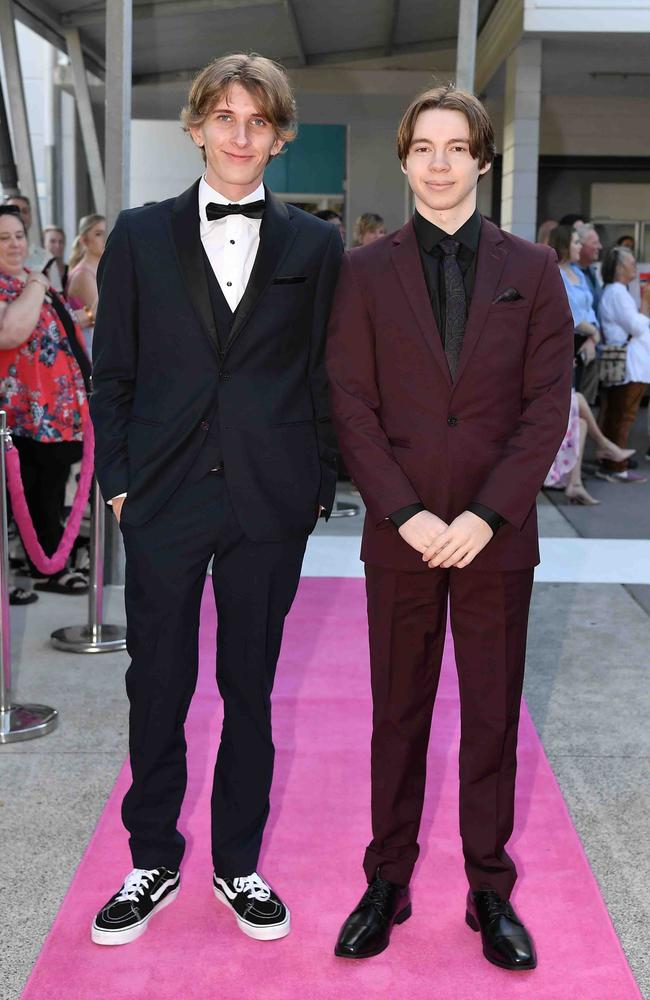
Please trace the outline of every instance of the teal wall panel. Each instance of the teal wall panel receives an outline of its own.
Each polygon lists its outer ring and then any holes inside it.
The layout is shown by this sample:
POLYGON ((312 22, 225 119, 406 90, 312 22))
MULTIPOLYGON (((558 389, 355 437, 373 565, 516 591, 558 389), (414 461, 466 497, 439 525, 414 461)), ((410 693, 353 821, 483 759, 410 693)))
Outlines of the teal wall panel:
POLYGON ((344 194, 346 147, 346 127, 341 125, 301 125, 295 141, 289 144, 281 154, 273 160, 266 170, 265 179, 271 190, 281 193, 295 193, 344 194))

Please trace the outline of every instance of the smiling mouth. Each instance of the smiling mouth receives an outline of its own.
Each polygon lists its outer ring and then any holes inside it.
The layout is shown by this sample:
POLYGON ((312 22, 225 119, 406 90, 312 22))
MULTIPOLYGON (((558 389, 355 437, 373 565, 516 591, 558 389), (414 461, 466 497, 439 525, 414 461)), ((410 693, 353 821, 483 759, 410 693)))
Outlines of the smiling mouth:
POLYGON ((251 160, 253 158, 251 155, 241 154, 235 154, 231 152, 227 152, 226 156, 227 154, 231 158, 236 160, 245 161, 251 160))

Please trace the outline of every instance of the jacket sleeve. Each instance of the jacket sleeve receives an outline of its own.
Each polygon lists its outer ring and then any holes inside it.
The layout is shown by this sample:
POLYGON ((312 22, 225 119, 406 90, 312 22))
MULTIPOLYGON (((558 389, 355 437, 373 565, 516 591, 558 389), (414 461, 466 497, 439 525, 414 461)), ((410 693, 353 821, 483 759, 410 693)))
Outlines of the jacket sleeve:
POLYGON ((555 458, 568 427, 573 365, 573 321, 554 252, 549 249, 535 297, 529 324, 524 365, 521 415, 498 460, 475 496, 477 502, 496 511, 509 523, 521 529, 535 502, 537 494, 555 458))
POLYGON ((327 375, 325 363, 325 352, 328 322, 337 278, 343 253, 342 243, 338 230, 331 226, 332 231, 324 252, 314 299, 309 370, 309 382, 316 425, 316 430, 321 468, 321 483, 318 502, 325 510, 326 518, 330 515, 335 497, 338 460, 338 447, 331 419, 327 375))
POLYGON ((90 408, 95 436, 95 465, 97 479, 104 499, 108 500, 128 491, 129 479, 127 432, 133 402, 137 363, 137 288, 128 230, 127 216, 123 211, 109 237, 98 268, 99 299, 93 341, 93 379, 90 408))
POLYGON ((388 439, 379 419, 381 401, 375 373, 375 343, 373 326, 356 279, 350 257, 346 255, 343 261, 330 318, 327 357, 334 426, 347 467, 360 491, 372 520, 378 524, 400 509, 422 501, 394 457, 388 439))

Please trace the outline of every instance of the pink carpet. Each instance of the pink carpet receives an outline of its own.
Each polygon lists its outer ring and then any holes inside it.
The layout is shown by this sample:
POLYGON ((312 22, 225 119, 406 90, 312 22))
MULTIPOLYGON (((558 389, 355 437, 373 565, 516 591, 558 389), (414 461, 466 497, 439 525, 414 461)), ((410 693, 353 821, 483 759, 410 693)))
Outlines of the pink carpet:
POLYGON ((203 618, 201 678, 188 723, 190 749, 189 786, 181 825, 189 840, 178 901, 156 917, 141 940, 119 949, 92 946, 88 933, 92 916, 131 866, 120 818, 120 803, 129 777, 123 769, 25 990, 22 1000, 142 1000, 347 1000, 383 998, 514 1000, 627 1000, 640 997, 559 790, 527 712, 521 723, 518 826, 511 845, 521 876, 514 900, 535 935, 540 963, 535 973, 507 973, 484 962, 478 937, 464 923, 465 884, 457 826, 457 768, 458 710, 452 650, 448 650, 434 720, 430 754, 429 788, 421 838, 422 854, 414 879, 414 918, 395 930, 389 950, 366 962, 336 960, 331 951, 341 922, 364 890, 360 859, 369 834, 369 781, 368 752, 370 709, 363 586, 360 580, 304 579, 288 623, 274 698, 274 726, 277 751, 272 813, 260 869, 282 893, 292 911, 292 934, 281 942, 259 943, 242 936, 228 912, 212 896, 209 842, 209 786, 221 715, 213 678, 215 616, 211 596, 206 593, 203 618))

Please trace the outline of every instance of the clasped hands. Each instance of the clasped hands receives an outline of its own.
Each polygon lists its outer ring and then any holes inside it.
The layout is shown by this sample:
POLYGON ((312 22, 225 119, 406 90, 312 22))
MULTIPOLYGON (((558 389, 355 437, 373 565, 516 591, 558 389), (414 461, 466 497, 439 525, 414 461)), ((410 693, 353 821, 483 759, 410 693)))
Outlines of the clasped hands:
POLYGON ((448 525, 433 513, 425 510, 414 515, 398 529, 401 536, 412 548, 421 553, 423 562, 427 563, 430 568, 463 568, 469 565, 493 537, 493 532, 488 523, 471 511, 464 511, 448 525))

